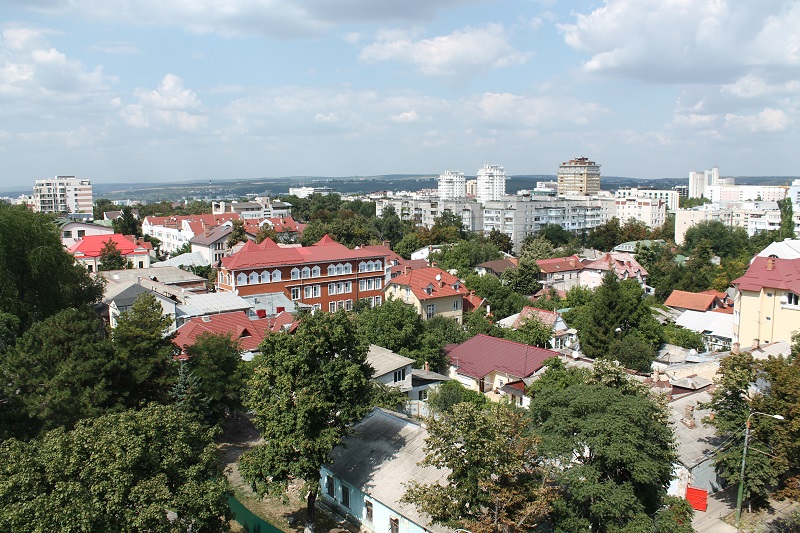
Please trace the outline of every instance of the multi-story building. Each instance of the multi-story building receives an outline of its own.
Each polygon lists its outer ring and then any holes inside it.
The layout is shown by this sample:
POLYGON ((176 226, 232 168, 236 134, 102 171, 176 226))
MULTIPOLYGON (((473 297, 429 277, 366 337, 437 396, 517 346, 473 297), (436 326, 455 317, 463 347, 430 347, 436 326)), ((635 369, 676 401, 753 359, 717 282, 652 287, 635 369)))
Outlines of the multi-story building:
MULTIPOLYGON (((679 198, 688 198, 689 196, 689 186, 687 185, 677 185, 673 187, 673 190, 678 194, 679 198)), ((677 204, 675 208, 680 207, 677 204)))
POLYGON ((466 180, 465 187, 467 196, 474 198, 477 196, 477 179, 472 179, 470 180, 466 180))
POLYGON ((630 219, 632 219, 642 222, 650 228, 662 227, 666 220, 667 205, 663 200, 650 198, 634 197, 619 197, 615 199, 616 216, 622 224, 630 219))
POLYGON ((306 198, 314 194, 326 195, 330 194, 334 192, 332 188, 325 186, 319 187, 293 187, 289 188, 289 195, 297 196, 299 198, 306 198))
POLYGON ((800 259, 785 259, 770 257, 757 256, 750 265, 746 273, 732 282, 737 289, 734 301, 733 328, 734 337, 733 341, 744 346, 763 344, 783 340, 791 343, 792 336, 800 327, 800 259))
POLYGON ((334 311, 341 309, 352 309, 354 302, 364 300, 370 305, 379 305, 383 298, 383 289, 387 280, 387 253, 372 249, 360 249, 352 250, 326 236, 311 247, 281 247, 269 238, 258 244, 250 240, 237 252, 221 259, 216 285, 218 290, 234 292, 243 297, 259 294, 282 293, 299 305, 319 310, 334 311))
POLYGON ((204 234, 210 229, 231 220, 239 220, 240 216, 234 212, 216 215, 211 214, 161 217, 153 216, 145 217, 142 223, 142 234, 157 238, 161 242, 160 251, 172 254, 190 242, 193 237, 204 234))
POLYGON ((212 202, 212 214, 218 215, 228 213, 235 213, 239 215, 242 220, 289 217, 291 216, 291 204, 286 203, 279 201, 273 201, 267 197, 256 197, 250 202, 240 202, 234 201, 230 202, 220 201, 216 201, 212 202))
POLYGON ((33 210, 38 212, 58 214, 77 215, 82 214, 86 216, 80 218, 92 218, 93 212, 93 203, 92 186, 90 180, 78 179, 74 176, 57 176, 52 179, 36 180, 33 190, 33 210))
POLYGON ((718 167, 713 167, 712 169, 703 171, 694 171, 689 173, 689 185, 688 196, 691 198, 707 197, 707 192, 706 187, 720 184, 720 175, 718 167))
MULTIPOLYGON (((729 226, 744 228, 750 237, 762 231, 779 230, 781 222, 781 215, 780 210, 776 202, 726 202, 722 203, 706 204, 690 209, 679 209, 675 211, 675 242, 679 245, 683 244, 686 232, 692 227, 704 221, 719 221, 729 226)), ((800 229, 800 212, 794 212, 795 231, 796 235, 800 229)))
POLYGON ((788 187, 782 186, 737 185, 730 183, 731 184, 710 185, 706 187, 706 198, 710 199, 712 203, 719 202, 731 202, 754 201, 776 202, 783 199, 787 196, 788 187))
POLYGON ((558 192, 559 196, 570 195, 592 196, 599 193, 601 177, 599 165, 585 157, 582 156, 563 163, 559 166, 557 175, 558 181, 558 192))
POLYGON ((463 299, 469 292, 459 279, 438 267, 429 267, 410 270, 390 280, 385 289, 386 298, 397 299, 414 306, 420 316, 425 320, 429 320, 436 316, 442 316, 453 319, 461 323, 463 311, 463 299))
POLYGON ((477 171, 477 192, 476 196, 478 201, 484 204, 489 201, 498 200, 505 195, 505 190, 506 174, 504 168, 498 165, 486 165, 477 171))
POLYGON ((453 171, 447 171, 438 178, 438 195, 441 200, 453 200, 466 198, 466 180, 463 172, 453 171))
POLYGON ((663 200, 666 204, 667 210, 674 210, 679 208, 679 192, 675 190, 653 189, 633 187, 622 187, 615 192, 615 198, 645 198, 663 200))

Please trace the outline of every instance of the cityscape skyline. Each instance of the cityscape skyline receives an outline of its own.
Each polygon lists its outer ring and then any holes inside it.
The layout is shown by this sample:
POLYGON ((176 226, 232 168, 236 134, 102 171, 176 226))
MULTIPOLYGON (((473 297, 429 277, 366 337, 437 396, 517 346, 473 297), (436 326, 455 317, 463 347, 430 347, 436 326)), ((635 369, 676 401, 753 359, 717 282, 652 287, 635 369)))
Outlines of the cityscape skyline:
POLYGON ((148 1, 122 6, 88 0, 5 3, 0 43, 0 152, 4 158, 1 186, 21 188, 56 175, 72 175, 98 183, 163 182, 290 176, 361 176, 457 171, 472 175, 485 164, 501 164, 510 175, 556 174, 560 163, 581 155, 602 164, 603 175, 649 178, 678 177, 717 166, 728 176, 796 176, 793 156, 798 143, 800 38, 793 30, 800 21, 800 5, 789 1, 757 5, 742 1, 689 4, 676 1, 605 0, 565 6, 548 1, 451 0, 401 3, 352 0, 334 8, 313 0, 304 0, 285 5, 274 2, 226 2, 224 7, 148 1))

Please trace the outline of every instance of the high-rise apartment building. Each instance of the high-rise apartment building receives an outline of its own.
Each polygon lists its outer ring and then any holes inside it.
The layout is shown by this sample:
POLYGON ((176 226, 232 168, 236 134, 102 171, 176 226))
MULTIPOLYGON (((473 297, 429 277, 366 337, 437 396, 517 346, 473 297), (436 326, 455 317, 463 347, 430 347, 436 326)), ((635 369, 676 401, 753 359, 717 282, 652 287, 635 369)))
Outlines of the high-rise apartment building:
POLYGON ((558 195, 575 195, 590 196, 598 194, 600 190, 600 165, 581 156, 561 164, 558 170, 558 195))
POLYGON ((720 175, 718 166, 711 169, 703 171, 689 173, 689 197, 692 198, 708 197, 706 187, 711 186, 720 185, 720 175))
POLYGON ((438 177, 438 195, 440 200, 450 200, 466 198, 466 180, 463 172, 451 171, 448 170, 438 177))
POLYGON ((498 165, 486 165, 477 171, 477 200, 484 204, 489 201, 496 200, 500 200, 505 194, 505 186, 506 176, 504 168, 498 165))
POLYGON ((92 186, 90 181, 78 179, 74 176, 57 176, 52 179, 36 180, 33 190, 33 210, 37 212, 60 214, 93 214, 93 203, 92 186))

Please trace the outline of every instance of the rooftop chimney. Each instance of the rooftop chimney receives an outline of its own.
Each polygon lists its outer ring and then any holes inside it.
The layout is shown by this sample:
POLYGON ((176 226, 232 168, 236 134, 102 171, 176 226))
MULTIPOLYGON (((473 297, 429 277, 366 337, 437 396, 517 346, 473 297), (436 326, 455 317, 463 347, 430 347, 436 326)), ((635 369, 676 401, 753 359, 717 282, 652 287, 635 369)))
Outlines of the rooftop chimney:
POLYGON ((771 271, 774 269, 775 265, 775 258, 771 257, 769 257, 767 261, 767 263, 766 267, 767 271, 771 271))
POLYGON ((687 427, 691 428, 695 428, 694 412, 695 406, 688 404, 685 407, 684 416, 682 421, 687 427))
POLYGON ((752 350, 756 350, 760 348, 760 342, 758 338, 754 338, 756 339, 753 339, 753 343, 751 348, 752 350))
POLYGON ((427 361, 425 361, 424 366, 424 370, 425 372, 429 372, 430 370, 429 362, 427 361))
POLYGON ((569 263, 571 267, 575 267, 577 263, 577 259, 575 256, 571 256, 569 259, 569 263))

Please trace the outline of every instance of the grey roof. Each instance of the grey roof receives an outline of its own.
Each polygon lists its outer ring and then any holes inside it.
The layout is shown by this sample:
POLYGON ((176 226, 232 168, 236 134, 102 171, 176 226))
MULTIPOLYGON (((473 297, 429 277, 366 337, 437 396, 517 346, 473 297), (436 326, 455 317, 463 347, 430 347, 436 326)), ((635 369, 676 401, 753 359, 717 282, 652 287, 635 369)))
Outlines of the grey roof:
POLYGON ((161 268, 170 266, 174 267, 189 266, 209 266, 209 262, 204 255, 198 252, 191 252, 178 255, 162 262, 152 264, 151 268, 161 268))
POLYGON ((453 379, 448 376, 432 371, 426 371, 423 369, 412 369, 412 385, 417 386, 433 382, 442 382, 453 379))
POLYGON ((678 447, 679 462, 687 468, 691 468, 703 462, 711 456, 720 443, 720 439, 715 436, 715 431, 712 425, 704 425, 702 419, 711 415, 711 409, 698 409, 697 404, 711 401, 711 395, 704 391, 698 393, 686 395, 669 403, 670 411, 670 418, 673 424, 675 436, 678 447), (687 405, 695 406, 694 414, 695 428, 690 428, 681 421, 684 417, 685 409, 687 405))
POLYGON ((141 286, 141 285, 134 283, 107 301, 109 303, 114 302, 117 308, 130 307, 141 294, 148 293, 157 294, 141 286))
POLYGON ((181 318, 207 315, 233 311, 248 310, 252 307, 250 303, 244 299, 232 293, 226 292, 215 292, 217 293, 195 294, 186 294, 183 299, 183 303, 176 306, 176 316, 181 318))
POLYGON ((292 313, 296 312, 296 302, 293 301, 282 292, 276 292, 274 293, 266 293, 251 295, 246 295, 242 297, 250 303, 254 311, 261 309, 265 310, 268 316, 279 314, 278 308, 281 307, 287 312, 292 313))
POLYGON ((675 323, 677 325, 696 332, 720 338, 733 339, 733 314, 714 312, 704 312, 688 310, 683 312, 678 318, 675 323))
POLYGON ((748 352, 757 360, 767 360, 770 356, 774 357, 783 356, 788 357, 791 353, 791 345, 788 341, 781 340, 770 343, 759 345, 758 349, 752 347, 740 349, 741 352, 748 352))
POLYGON ((442 533, 450 530, 431 523, 428 517, 419 513, 414 505, 399 502, 406 490, 405 484, 413 480, 423 484, 445 484, 449 470, 428 466, 424 467, 419 464, 426 456, 425 445, 427 430, 419 424, 401 415, 376 408, 373 412, 355 426, 353 434, 344 439, 344 446, 337 447, 331 454, 331 463, 328 467, 336 476, 415 523, 431 531, 442 533))
POLYGON ((190 241, 193 244, 203 245, 207 246, 228 236, 232 230, 232 226, 228 225, 223 225, 212 228, 207 234, 203 233, 194 236, 190 241))
POLYGON ((124 283, 136 280, 140 278, 157 278, 158 282, 169 285, 173 284, 192 283, 204 283, 205 279, 201 277, 174 266, 168 266, 155 269, 130 269, 98 272, 98 275, 108 280, 109 284, 116 283, 124 283))
POLYGON ((402 368, 414 362, 413 359, 403 356, 385 348, 371 344, 367 355, 367 361, 375 370, 372 377, 376 378, 402 368))

